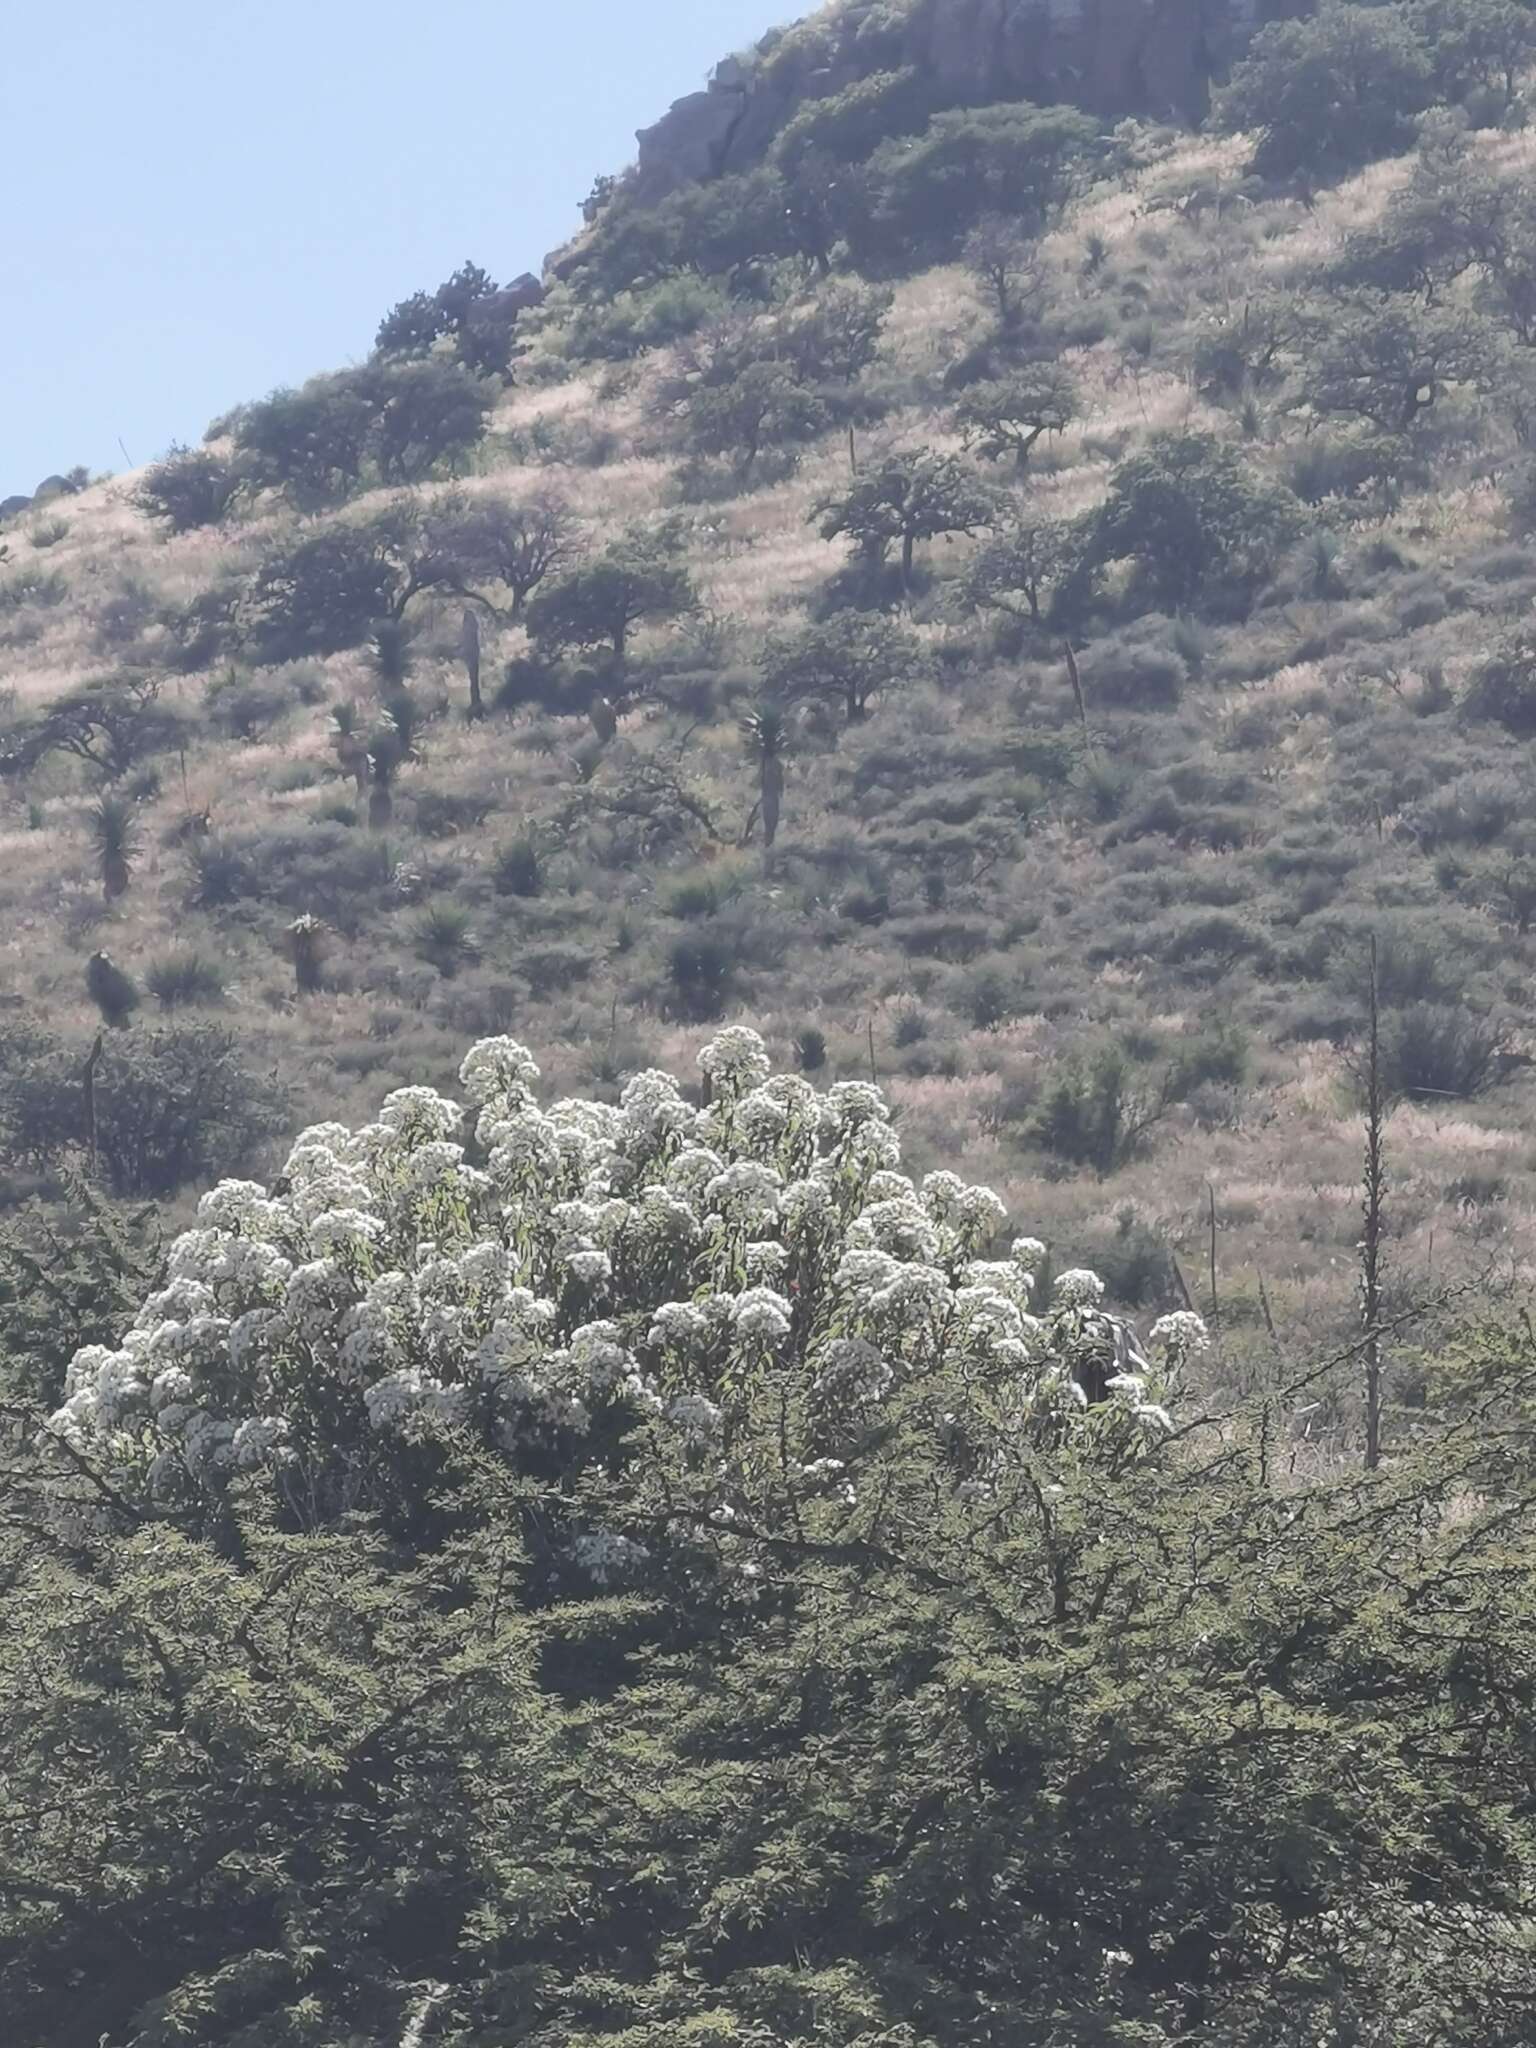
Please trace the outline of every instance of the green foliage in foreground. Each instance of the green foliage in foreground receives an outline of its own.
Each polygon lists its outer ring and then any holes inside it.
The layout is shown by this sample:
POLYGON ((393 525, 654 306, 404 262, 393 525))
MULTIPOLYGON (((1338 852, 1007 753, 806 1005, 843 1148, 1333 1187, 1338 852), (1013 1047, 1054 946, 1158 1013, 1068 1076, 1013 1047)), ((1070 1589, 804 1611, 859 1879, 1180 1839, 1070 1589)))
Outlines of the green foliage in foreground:
MULTIPOLYGON (((780 1457, 770 1388, 740 1454, 748 1510, 700 1530, 686 1460, 591 1484, 582 1501, 457 1449, 445 1468, 436 1537, 407 1553, 363 1523, 291 1536, 236 1488, 216 1547, 115 1500, 110 1475, 80 1467, 68 1508, 26 1481, 26 1420, 14 1423, 0 1646, 0 1994, 13 2039, 57 2048, 445 2043, 576 2048, 775 2043, 1275 2048, 1347 2041, 1405 2048, 1511 2048, 1532 2038, 1536 1968, 1531 1926, 1535 1498, 1524 1426, 1478 1414, 1381 1476, 1291 1488, 1265 1412, 1184 1437, 1121 1471, 1029 1455, 984 1493, 961 1484, 931 1422, 937 1401, 980 1441, 990 1425, 981 1390, 958 1382, 894 1416, 852 1463, 850 1491, 815 1492, 780 1457), (654 1569, 624 1596, 536 1601, 526 1563, 547 1524, 580 1508, 648 1544, 654 1569)), ((1534 1374, 1499 1356, 1500 1415, 1534 1374)))

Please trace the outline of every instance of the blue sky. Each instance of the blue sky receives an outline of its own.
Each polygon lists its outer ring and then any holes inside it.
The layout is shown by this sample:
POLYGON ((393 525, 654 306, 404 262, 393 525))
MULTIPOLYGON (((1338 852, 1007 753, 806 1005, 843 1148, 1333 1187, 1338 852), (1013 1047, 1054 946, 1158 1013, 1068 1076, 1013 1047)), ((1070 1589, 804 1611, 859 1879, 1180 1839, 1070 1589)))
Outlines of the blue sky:
POLYGON ((633 158, 633 132, 701 83, 714 62, 805 7, 786 0, 325 0, 41 0, 8 13, 0 62, 0 125, 8 171, 0 240, 0 497, 81 462, 98 471, 146 462, 236 402, 367 354, 380 315, 415 288, 431 288, 468 256, 502 279, 532 268, 572 230, 593 177, 633 158))

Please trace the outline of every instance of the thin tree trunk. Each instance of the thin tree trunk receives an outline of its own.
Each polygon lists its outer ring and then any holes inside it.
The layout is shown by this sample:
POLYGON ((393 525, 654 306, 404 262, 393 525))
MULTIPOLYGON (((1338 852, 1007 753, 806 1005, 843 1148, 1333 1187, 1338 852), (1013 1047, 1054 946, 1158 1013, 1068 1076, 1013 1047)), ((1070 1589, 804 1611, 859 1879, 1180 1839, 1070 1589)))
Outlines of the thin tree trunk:
POLYGON ((1363 1210, 1364 1234, 1361 1244, 1361 1318, 1365 1338, 1366 1470, 1378 1469, 1381 1451, 1381 1424, 1380 1273, 1383 1201, 1385 1192, 1384 1135, 1385 1111, 1381 1079, 1377 943, 1373 933, 1370 943, 1369 1023, 1366 1071, 1366 1133, 1363 1210))
POLYGON ((484 719, 485 713, 481 689, 481 639, 478 617, 472 609, 466 608, 463 615, 460 640, 460 653, 466 667, 469 689, 469 716, 474 720, 484 719))
POLYGON ((773 847, 779 824, 784 783, 783 763, 774 757, 763 760, 761 771, 761 808, 765 848, 773 847))

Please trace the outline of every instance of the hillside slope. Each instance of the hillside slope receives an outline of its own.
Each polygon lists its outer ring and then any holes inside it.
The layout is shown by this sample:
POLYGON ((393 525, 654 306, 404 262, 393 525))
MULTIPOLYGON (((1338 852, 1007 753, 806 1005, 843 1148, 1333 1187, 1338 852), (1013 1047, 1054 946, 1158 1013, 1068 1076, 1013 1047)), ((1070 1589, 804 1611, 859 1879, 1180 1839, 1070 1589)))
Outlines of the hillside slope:
MULTIPOLYGON (((1340 162, 1347 108, 1299 184, 1245 112, 1241 72, 1222 133, 992 126, 1001 182, 957 113, 865 158, 860 211, 824 247, 668 255, 675 217, 605 194, 564 281, 524 316, 508 383, 490 367, 485 429, 440 459, 359 457, 354 481, 314 495, 248 470, 220 518, 169 535, 143 499, 144 473, 96 483, 5 528, 0 657, 8 698, 0 899, 7 924, 4 1110, 11 1198, 56 1191, 66 1161, 89 1143, 81 1062, 107 1019, 97 1082, 97 1164, 111 1192, 175 1203, 198 1178, 259 1159, 269 1130, 326 1115, 358 1118, 387 1086, 447 1079, 476 1033, 515 1029, 561 1091, 612 1089, 650 1064, 682 1068, 720 1016, 764 1030, 781 1060, 832 1074, 874 1070, 893 1096, 910 1152, 992 1184, 1133 1307, 1217 1294, 1227 1369, 1263 1376, 1273 1345, 1323 1345, 1348 1332, 1359 1229, 1358 1042, 1374 938, 1396 1104, 1389 1127, 1393 1299, 1409 1300, 1475 1271, 1523 1281, 1536 1248, 1536 1152, 1529 1075, 1533 659, 1523 638, 1536 580, 1525 450, 1536 396, 1525 324, 1522 194, 1536 149, 1482 59, 1452 90, 1446 58, 1400 10, 1369 11, 1428 51, 1394 129, 1340 162), (591 582, 562 595, 557 567, 524 616, 506 583, 464 557, 476 507, 551 505, 571 565, 635 548, 687 575, 605 651, 591 582), (294 548, 350 534, 372 553, 361 600, 334 561, 310 586, 294 548), (949 532, 878 523, 926 463, 949 532), (465 608, 476 620, 489 713, 466 718, 465 608), (876 539, 851 551, 838 500, 872 486, 876 539)), ((253 447, 251 415, 219 423, 205 459, 238 471, 253 447)), ((440 326, 396 358, 447 367, 455 344, 440 326)), ((697 222, 740 199, 739 180, 696 189, 697 222)))

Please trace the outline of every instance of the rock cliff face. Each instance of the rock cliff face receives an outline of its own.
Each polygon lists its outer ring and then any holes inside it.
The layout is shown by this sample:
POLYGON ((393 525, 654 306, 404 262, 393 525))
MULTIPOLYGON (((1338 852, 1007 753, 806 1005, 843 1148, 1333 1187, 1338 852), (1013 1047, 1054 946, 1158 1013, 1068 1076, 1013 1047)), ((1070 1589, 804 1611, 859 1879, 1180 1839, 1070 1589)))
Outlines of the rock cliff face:
POLYGON ((1263 0, 896 0, 843 0, 791 31, 769 35, 748 58, 727 60, 705 90, 678 101, 659 123, 640 133, 637 197, 654 200, 681 186, 744 169, 761 160, 796 108, 877 72, 914 67, 961 101, 1015 98, 1070 103, 1110 119, 1136 113, 1162 118, 1195 119, 1205 111, 1210 79, 1222 71, 1266 9, 1263 0))

